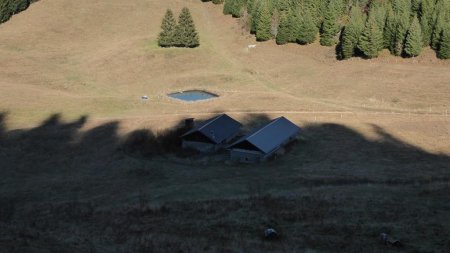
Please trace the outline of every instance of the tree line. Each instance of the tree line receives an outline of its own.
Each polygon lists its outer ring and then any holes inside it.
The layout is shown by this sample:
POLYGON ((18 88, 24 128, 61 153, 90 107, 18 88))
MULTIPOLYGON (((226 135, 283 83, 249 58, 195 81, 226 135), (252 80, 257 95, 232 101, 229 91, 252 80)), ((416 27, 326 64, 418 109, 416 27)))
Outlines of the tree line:
POLYGON ((394 55, 406 57, 414 57, 420 55, 423 48, 429 46, 435 50, 439 58, 450 59, 450 0, 444 0, 288 0, 217 0, 213 3, 219 4, 223 2, 223 10, 224 14, 239 18, 244 18, 247 22, 248 30, 255 35, 258 41, 276 40, 277 44, 295 43, 302 44, 309 44, 319 39, 321 46, 337 46, 338 58, 347 59, 356 56, 362 56, 368 58, 376 58, 382 49, 387 49, 394 55))
POLYGON ((31 3, 39 0, 0 0, 0 23, 2 23, 8 21, 11 17, 11 16, 24 10, 28 8, 31 3))
POLYGON ((182 9, 178 19, 178 24, 176 21, 173 14, 172 10, 168 9, 162 22, 161 28, 162 30, 158 38, 158 45, 161 47, 184 47, 193 48, 199 46, 199 37, 196 31, 195 25, 191 15, 189 9, 186 7, 182 9))

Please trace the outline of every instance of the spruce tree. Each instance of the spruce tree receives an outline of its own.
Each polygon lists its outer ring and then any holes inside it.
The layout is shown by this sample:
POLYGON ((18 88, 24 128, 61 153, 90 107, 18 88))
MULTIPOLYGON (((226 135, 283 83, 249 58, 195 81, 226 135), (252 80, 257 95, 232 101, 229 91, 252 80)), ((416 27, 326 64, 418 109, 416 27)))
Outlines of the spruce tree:
POLYGON ((0 23, 2 23, 8 21, 13 13, 13 4, 12 0, 1 0, 0 3, 0 23))
POLYGON ((328 4, 324 15, 324 19, 321 30, 320 43, 321 45, 326 46, 332 46, 337 43, 336 42, 336 36, 339 32, 340 28, 338 21, 338 15, 336 5, 337 0, 330 0, 329 4, 328 4))
POLYGON ((378 56, 379 52, 383 46, 383 36, 382 32, 378 27, 376 19, 372 16, 373 17, 369 17, 364 30, 359 40, 358 49, 368 58, 374 58, 378 56))
POLYGON ((159 35, 158 42, 159 46, 164 47, 170 47, 175 45, 174 36, 175 38, 176 21, 174 17, 173 12, 169 9, 168 9, 162 22, 161 28, 162 30, 160 34, 159 35))
POLYGON ((371 3, 369 12, 369 16, 374 16, 377 22, 378 27, 382 30, 384 30, 385 24, 386 26, 387 10, 385 6, 382 2, 377 2, 375 1, 371 3))
POLYGON ((176 46, 181 47, 189 47, 191 48, 199 46, 199 37, 196 31, 193 19, 192 18, 190 12, 188 8, 184 7, 181 12, 179 16, 178 24, 176 27, 176 31, 175 42, 176 46))
POLYGON ((247 2, 246 0, 228 0, 226 1, 231 1, 230 4, 231 4, 229 8, 230 12, 230 13, 233 17, 237 17, 238 18, 242 16, 244 6, 248 3, 247 2))
POLYGON ((227 15, 232 14, 232 10, 233 6, 235 0, 225 0, 223 10, 223 14, 227 15))
POLYGON ((290 18, 289 13, 284 12, 282 13, 281 13, 279 26, 278 31, 276 38, 276 43, 279 45, 285 44, 289 42, 290 42, 291 35, 292 29, 292 24, 290 18))
POLYGON ((308 44, 313 43, 316 39, 317 35, 319 32, 319 30, 315 23, 314 19, 311 15, 309 11, 305 11, 301 17, 299 17, 299 23, 298 28, 296 34, 297 34, 296 39, 297 43, 302 44, 308 44))
POLYGON ((437 2, 435 10, 434 18, 434 28, 432 34, 431 41, 431 45, 433 49, 437 50, 440 42, 442 32, 445 26, 450 23, 450 2, 447 0, 441 0, 437 2))
POLYGON ((412 0, 411 3, 412 8, 411 8, 414 13, 418 13, 420 10, 420 8, 422 0, 412 0))
POLYGON ((285 12, 289 10, 290 10, 290 1, 288 0, 278 0, 274 3, 276 4, 276 9, 281 12, 285 12))
POLYGON ((405 52, 407 56, 413 57, 417 56, 421 53, 422 49, 422 44, 423 40, 422 38, 421 27, 418 19, 416 15, 413 19, 413 20, 407 35, 405 45, 405 52))
POLYGON ((393 50, 395 42, 395 36, 396 32, 397 20, 394 12, 391 6, 392 5, 388 5, 387 10, 387 16, 385 25, 383 33, 384 47, 390 50, 392 54, 394 54, 394 50, 393 50))
POLYGON ((256 0, 247 0, 247 4, 246 6, 247 12, 248 14, 252 14, 254 7, 256 4, 256 0))
POLYGON ((396 24, 396 28, 395 32, 394 43, 392 46, 391 50, 394 54, 395 55, 400 56, 403 52, 407 33, 410 25, 410 21, 409 12, 404 12, 399 14, 396 18, 397 19, 396 24))
POLYGON ((325 10, 324 4, 326 0, 319 1, 315 0, 303 0, 301 5, 303 14, 304 13, 308 13, 310 15, 318 29, 322 28, 321 27, 322 21, 321 9, 325 10))
POLYGON ((443 29, 441 37, 441 39, 438 52, 438 57, 442 59, 450 59, 450 26, 448 23, 447 26, 443 29))
POLYGON ((362 12, 359 6, 353 6, 351 10, 349 23, 345 27, 343 33, 341 44, 341 58, 346 59, 350 58, 354 55, 356 46, 357 47, 360 36, 364 29, 365 23, 365 16, 362 12))
POLYGON ((271 39, 271 29, 272 15, 267 2, 264 2, 258 9, 256 24, 256 39, 259 41, 266 41, 271 39))
POLYGON ((423 45, 426 46, 430 45, 431 41, 431 37, 434 23, 433 20, 433 14, 435 6, 435 0, 422 0, 420 8, 420 21, 422 30, 423 38, 423 45))
POLYGON ((260 10, 262 7, 261 1, 257 1, 255 0, 253 3, 252 8, 251 15, 250 13, 251 18, 250 22, 251 22, 250 32, 253 34, 256 34, 256 32, 258 24, 259 17, 258 15, 260 14, 260 10))

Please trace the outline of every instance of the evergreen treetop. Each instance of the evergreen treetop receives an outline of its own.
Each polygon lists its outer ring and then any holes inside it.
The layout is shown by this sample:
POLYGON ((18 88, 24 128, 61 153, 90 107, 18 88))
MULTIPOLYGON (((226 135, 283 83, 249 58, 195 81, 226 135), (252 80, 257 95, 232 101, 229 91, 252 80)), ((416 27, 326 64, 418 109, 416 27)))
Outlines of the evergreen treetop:
POLYGON ((159 46, 164 47, 170 47, 175 45, 175 40, 174 42, 175 37, 176 21, 174 17, 173 12, 169 9, 168 9, 162 22, 161 28, 162 30, 160 34, 159 33, 158 42, 159 46))
POLYGON ((378 27, 376 19, 372 16, 367 20, 365 28, 359 40, 358 49, 368 58, 375 58, 378 56, 379 52, 383 47, 383 34, 379 27, 378 27))
POLYGON ((421 53, 422 49, 422 41, 423 43, 421 28, 418 18, 415 15, 412 22, 406 38, 405 47, 405 54, 412 57, 417 56, 421 53))
POLYGON ((270 8, 266 0, 265 2, 261 4, 257 10, 256 31, 256 39, 259 41, 265 41, 270 40, 272 36, 271 34, 271 30, 272 14, 270 10, 270 8))
POLYGON ((178 25, 176 26, 175 45, 179 46, 180 47, 189 47, 191 48, 199 46, 199 37, 196 31, 193 19, 192 18, 190 12, 188 8, 184 7, 181 12, 179 16, 178 25))
POLYGON ((448 25, 443 29, 441 36, 441 39, 438 52, 438 57, 442 59, 450 59, 450 24, 446 24, 448 25))
POLYGON ((351 10, 350 18, 349 22, 345 27, 343 32, 341 48, 341 59, 347 59, 351 57, 355 54, 355 50, 358 44, 359 39, 364 29, 366 19, 365 15, 358 6, 353 6, 351 10))

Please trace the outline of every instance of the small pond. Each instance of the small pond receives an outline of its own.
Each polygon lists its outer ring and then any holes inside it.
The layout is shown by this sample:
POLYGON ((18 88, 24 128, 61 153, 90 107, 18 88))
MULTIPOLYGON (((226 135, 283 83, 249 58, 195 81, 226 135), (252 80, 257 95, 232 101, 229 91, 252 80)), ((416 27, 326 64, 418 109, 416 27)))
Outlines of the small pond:
POLYGON ((185 101, 192 102, 201 100, 205 100, 213 98, 218 97, 218 95, 204 91, 198 90, 190 90, 186 91, 173 93, 168 94, 169 97, 185 101))

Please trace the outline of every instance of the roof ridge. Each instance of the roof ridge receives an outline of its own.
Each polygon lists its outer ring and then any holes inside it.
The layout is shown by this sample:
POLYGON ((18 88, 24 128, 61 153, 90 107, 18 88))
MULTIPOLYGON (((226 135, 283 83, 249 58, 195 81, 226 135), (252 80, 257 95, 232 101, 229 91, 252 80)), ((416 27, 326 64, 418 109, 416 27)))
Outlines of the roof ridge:
POLYGON ((227 115, 225 114, 221 114, 223 115, 219 115, 212 119, 206 124, 205 124, 198 128, 198 130, 200 130, 211 124, 211 123, 215 121, 221 117, 227 115))
POLYGON ((265 125, 255 132, 245 138, 246 139, 248 139, 253 136, 260 132, 264 129, 266 128, 275 122, 285 117, 280 117, 275 119, 274 119, 269 123, 265 125))

